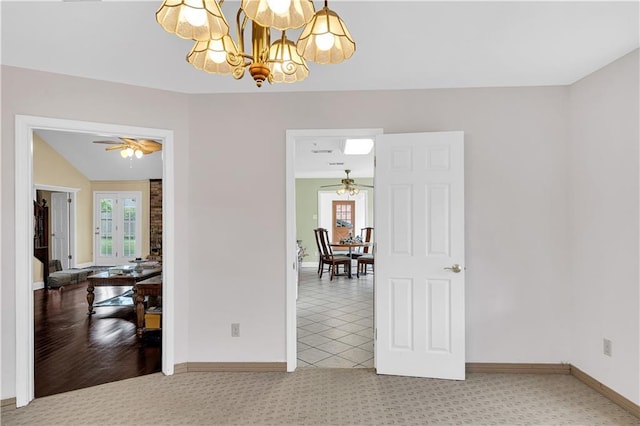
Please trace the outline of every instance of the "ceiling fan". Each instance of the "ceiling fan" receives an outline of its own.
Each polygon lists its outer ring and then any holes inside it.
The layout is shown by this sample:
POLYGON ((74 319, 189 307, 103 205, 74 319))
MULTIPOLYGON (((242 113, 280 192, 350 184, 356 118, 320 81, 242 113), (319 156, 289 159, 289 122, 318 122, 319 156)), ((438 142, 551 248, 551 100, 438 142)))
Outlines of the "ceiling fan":
POLYGON ((370 185, 360 184, 355 183, 355 181, 349 177, 351 170, 345 169, 346 177, 347 178, 341 179, 341 184, 329 185, 325 185, 320 187, 339 187, 336 192, 340 195, 344 194, 344 193, 348 192, 350 196, 357 195, 360 191, 360 187, 374 188, 370 185))
POLYGON ((122 142, 106 140, 93 141, 93 143, 114 145, 106 148, 107 151, 120 150, 120 153, 123 158, 127 158, 135 156, 140 159, 144 155, 153 153, 154 152, 162 150, 162 144, 152 139, 138 139, 122 137, 118 137, 122 142))

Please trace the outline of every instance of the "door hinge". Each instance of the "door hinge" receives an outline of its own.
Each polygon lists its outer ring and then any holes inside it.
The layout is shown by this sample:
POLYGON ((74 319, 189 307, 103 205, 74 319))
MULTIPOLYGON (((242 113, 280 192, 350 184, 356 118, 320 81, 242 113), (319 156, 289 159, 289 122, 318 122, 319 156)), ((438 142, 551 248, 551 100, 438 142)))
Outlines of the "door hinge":
POLYGON ((68 259, 71 260, 72 259, 72 255, 68 255, 68 259))

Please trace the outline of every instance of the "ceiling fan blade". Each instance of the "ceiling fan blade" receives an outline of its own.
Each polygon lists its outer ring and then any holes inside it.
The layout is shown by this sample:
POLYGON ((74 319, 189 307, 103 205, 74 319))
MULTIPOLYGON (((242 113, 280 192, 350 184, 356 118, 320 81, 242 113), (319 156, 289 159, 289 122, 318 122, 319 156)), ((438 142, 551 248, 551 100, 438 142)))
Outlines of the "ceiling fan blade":
POLYGON ((141 139, 137 141, 137 144, 143 152, 148 153, 150 153, 162 150, 162 144, 161 144, 154 140, 146 139, 141 139))
POLYGON ((99 140, 97 141, 93 141, 93 143, 102 144, 120 145, 122 145, 122 142, 117 141, 99 140))
POLYGON ((118 144, 120 145, 116 145, 105 148, 106 151, 121 150, 127 148, 127 145, 123 144, 118 144))
POLYGON ((344 185, 341 184, 337 184, 333 185, 324 185, 320 186, 321 188, 330 187, 340 187, 344 185))
POLYGON ((158 142, 154 140, 150 139, 137 139, 125 137, 119 138, 128 146, 135 150, 137 149, 143 152, 143 154, 149 154, 158 151, 162 150, 162 145, 158 142))
POLYGON ((357 184, 355 185, 361 187, 374 188, 374 186, 370 185, 361 184, 357 184))

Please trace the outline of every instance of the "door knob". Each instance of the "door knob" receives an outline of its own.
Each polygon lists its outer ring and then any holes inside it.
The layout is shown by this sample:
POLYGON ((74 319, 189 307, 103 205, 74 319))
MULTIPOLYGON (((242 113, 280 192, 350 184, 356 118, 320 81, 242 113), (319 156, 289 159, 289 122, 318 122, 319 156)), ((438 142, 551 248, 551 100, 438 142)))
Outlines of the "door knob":
POLYGON ((454 264, 450 267, 446 267, 443 269, 448 270, 450 270, 455 273, 457 273, 461 272, 462 269, 459 264, 454 264))

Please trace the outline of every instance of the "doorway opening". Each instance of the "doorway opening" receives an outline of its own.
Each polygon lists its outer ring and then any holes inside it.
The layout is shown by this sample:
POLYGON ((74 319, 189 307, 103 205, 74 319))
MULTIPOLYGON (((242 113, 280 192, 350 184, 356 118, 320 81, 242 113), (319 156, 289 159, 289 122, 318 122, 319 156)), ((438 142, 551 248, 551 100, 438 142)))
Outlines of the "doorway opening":
MULTIPOLYGON (((54 259, 60 260, 62 269, 70 269, 76 267, 76 212, 76 204, 78 188, 61 186, 46 185, 35 183, 34 188, 34 201, 40 205, 48 206, 47 225, 48 232, 47 239, 45 260, 54 259)), ((33 281, 33 290, 44 288, 45 270, 44 265, 40 265, 34 260, 33 281)), ((41 253, 34 253, 35 257, 43 257, 41 253)))
MULTIPOLYGON (((44 130, 101 135, 123 135, 151 138, 162 141, 163 147, 162 175, 164 183, 162 190, 163 200, 164 223, 162 240, 165 247, 174 247, 174 228, 173 131, 168 130, 39 117, 16 115, 15 138, 16 164, 15 181, 16 202, 15 206, 16 228, 16 336, 16 406, 20 407, 28 404, 35 397, 34 353, 35 349, 34 334, 35 329, 34 316, 33 267, 32 267, 34 230, 32 225, 34 188, 34 164, 33 149, 35 131, 44 130)), ((173 315, 174 273, 174 255, 169 251, 163 256, 162 287, 164 299, 163 307, 162 348, 162 372, 168 375, 173 374, 174 358, 174 320, 173 315)))
POLYGON ((381 129, 340 129, 336 130, 296 130, 287 132, 287 253, 295 260, 287 280, 287 370, 294 371, 297 367, 374 368, 373 349, 373 289, 374 273, 356 277, 356 260, 352 261, 352 279, 347 276, 330 277, 326 272, 320 277, 319 259, 320 253, 315 240, 314 229, 320 227, 328 229, 335 239, 346 239, 336 234, 336 224, 354 238, 360 233, 360 228, 373 227, 373 189, 363 187, 359 193, 350 194, 344 190, 337 193, 346 169, 352 171, 355 182, 373 186, 373 150, 369 156, 345 156, 343 152, 346 138, 374 138, 383 133, 381 129), (342 208, 332 209, 333 201, 337 201, 339 205, 349 205, 348 212, 342 208), (344 157, 337 161, 328 158, 338 153, 344 157), (339 216, 348 215, 334 220, 335 209, 339 216), (303 255, 298 257, 300 249, 303 255))

